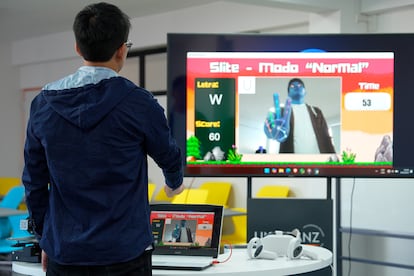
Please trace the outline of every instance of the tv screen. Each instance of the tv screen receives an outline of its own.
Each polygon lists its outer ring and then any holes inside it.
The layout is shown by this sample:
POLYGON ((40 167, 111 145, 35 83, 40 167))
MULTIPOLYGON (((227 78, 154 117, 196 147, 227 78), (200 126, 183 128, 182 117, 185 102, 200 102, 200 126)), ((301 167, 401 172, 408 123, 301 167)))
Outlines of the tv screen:
POLYGON ((172 132, 182 150, 185 163, 185 176, 307 176, 330 177, 412 177, 414 173, 413 149, 414 133, 410 123, 414 115, 414 96, 411 88, 414 78, 411 67, 414 63, 414 34, 314 34, 292 35, 244 34, 168 34, 167 47, 168 63, 167 112, 172 132))

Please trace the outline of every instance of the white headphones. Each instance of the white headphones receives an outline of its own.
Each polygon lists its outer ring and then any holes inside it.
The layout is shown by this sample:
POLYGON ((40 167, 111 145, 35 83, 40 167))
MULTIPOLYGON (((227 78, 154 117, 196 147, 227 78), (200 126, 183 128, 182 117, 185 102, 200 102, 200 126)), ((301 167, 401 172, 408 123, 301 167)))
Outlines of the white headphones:
POLYGON ((316 260, 318 259, 317 254, 305 249, 302 245, 300 235, 298 236, 300 237, 295 237, 291 239, 288 245, 286 253, 287 257, 292 260, 294 259, 298 259, 302 257, 306 257, 312 260, 316 260))
POLYGON ((260 259, 258 258, 265 259, 269 259, 273 260, 277 258, 277 254, 274 252, 269 251, 262 249, 265 247, 264 246, 261 239, 257 237, 253 237, 249 242, 247 248, 247 252, 248 254, 250 259, 260 259))
POLYGON ((295 229, 290 232, 277 231, 262 238, 255 237, 250 240, 247 247, 247 253, 251 259, 256 259, 260 258, 265 259, 276 259, 278 255, 281 256, 287 256, 290 260, 297 259, 302 257, 306 257, 313 260, 319 259, 316 254, 307 250, 302 246, 301 241, 301 235, 299 229, 295 229))

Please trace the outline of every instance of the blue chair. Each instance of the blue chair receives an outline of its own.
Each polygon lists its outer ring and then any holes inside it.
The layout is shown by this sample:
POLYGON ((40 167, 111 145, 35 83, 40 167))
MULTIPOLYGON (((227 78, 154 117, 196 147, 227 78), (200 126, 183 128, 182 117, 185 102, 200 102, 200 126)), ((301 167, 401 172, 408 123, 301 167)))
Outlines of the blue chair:
POLYGON ((22 244, 22 240, 29 239, 33 236, 26 230, 21 230, 20 227, 20 221, 28 218, 28 214, 22 214, 20 215, 14 215, 10 216, 7 218, 9 221, 12 229, 11 234, 8 238, 4 239, 0 239, 0 254, 7 254, 12 252, 18 250, 22 249, 24 246, 24 244, 22 244))
POLYGON ((0 207, 5 208, 17 209, 21 202, 23 201, 25 194, 24 186, 20 185, 14 187, 10 189, 3 199, 0 202, 0 207))
MULTIPOLYGON (((20 204, 23 200, 25 195, 24 186, 20 185, 12 188, 11 188, 5 196, 0 203, 0 207, 3 208, 17 209, 20 204)), ((9 219, 6 217, 2 218, 0 218, 0 239, 4 239, 9 237, 13 229, 9 219)))

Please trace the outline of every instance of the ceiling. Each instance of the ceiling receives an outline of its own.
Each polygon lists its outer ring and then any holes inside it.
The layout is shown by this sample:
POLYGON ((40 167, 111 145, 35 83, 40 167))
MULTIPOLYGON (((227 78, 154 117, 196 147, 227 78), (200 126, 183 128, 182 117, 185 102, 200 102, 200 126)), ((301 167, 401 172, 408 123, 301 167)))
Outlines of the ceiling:
MULTIPOLYGON (((43 35, 71 30, 74 17, 78 11, 88 4, 101 1, 81 0, 0 0, 0 32, 2 41, 14 41, 43 35)), ((169 12, 180 9, 192 7, 217 2, 230 2, 256 5, 274 7, 302 9, 313 11, 323 9, 332 8, 332 3, 336 4, 338 0, 226 0, 222 1, 210 0, 106 0, 115 4, 128 14, 130 18, 135 18, 169 12)))

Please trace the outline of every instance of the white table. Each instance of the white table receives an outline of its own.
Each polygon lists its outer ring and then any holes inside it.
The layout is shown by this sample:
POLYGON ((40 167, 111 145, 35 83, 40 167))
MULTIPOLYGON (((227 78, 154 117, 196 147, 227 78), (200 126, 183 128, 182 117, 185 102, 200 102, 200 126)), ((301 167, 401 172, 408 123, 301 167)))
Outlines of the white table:
MULTIPOLYGON (((163 270, 153 270, 153 276, 184 275, 192 275, 196 276, 200 275, 209 276, 225 275, 264 276, 291 275, 309 272, 321 269, 331 265, 332 261, 332 252, 324 248, 313 246, 309 246, 305 245, 306 249, 315 253, 318 255, 318 260, 310 260, 305 258, 297 260, 289 260, 285 257, 280 257, 276 260, 254 259, 248 259, 246 249, 233 249, 232 256, 228 261, 214 265, 202 271, 163 270)), ((41 276, 45 275, 41 268, 40 264, 27 263, 23 262, 12 262, 12 271, 26 275, 41 276)), ((229 254, 221 254, 217 260, 222 261, 226 259, 229 254)))

